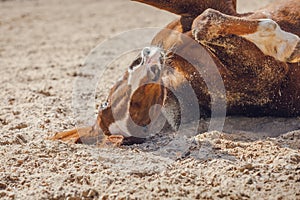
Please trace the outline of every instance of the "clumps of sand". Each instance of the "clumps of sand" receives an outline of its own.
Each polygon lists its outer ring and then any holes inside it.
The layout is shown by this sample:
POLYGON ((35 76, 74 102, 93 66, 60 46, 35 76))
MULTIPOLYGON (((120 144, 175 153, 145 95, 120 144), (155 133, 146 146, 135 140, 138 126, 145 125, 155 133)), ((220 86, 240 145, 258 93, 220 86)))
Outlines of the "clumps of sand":
MULTIPOLYGON (((140 27, 163 26, 171 21, 175 16, 144 5, 122 0, 108 1, 89 0, 85 1, 34 0, 30 1, 0 1, 0 36, 0 69, 1 73, 0 96, 0 199, 7 199, 141 199, 274 199, 300 199, 300 193, 300 142, 299 119, 274 119, 266 118, 256 119, 240 118, 233 123, 227 118, 224 131, 229 133, 215 132, 205 132, 201 135, 189 136, 187 127, 184 134, 169 133, 152 137, 143 144, 130 146, 102 148, 85 145, 71 145, 45 139, 59 131, 75 128, 75 122, 72 110, 72 94, 74 80, 78 77, 82 62, 89 51, 101 41, 118 32, 140 27)), ((117 78, 114 72, 100 80, 105 84, 106 91, 117 78)), ((106 95, 100 94, 98 101, 103 100, 106 95)), ((247 1, 240 0, 239 8, 247 1)))

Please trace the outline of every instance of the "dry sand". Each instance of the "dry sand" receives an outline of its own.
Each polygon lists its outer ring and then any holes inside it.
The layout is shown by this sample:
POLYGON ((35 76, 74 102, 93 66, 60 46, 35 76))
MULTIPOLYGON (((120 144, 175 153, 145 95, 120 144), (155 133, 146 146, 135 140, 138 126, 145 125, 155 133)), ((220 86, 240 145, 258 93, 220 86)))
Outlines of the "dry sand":
MULTIPOLYGON (((91 49, 111 35, 135 28, 154 27, 162 27, 176 17, 169 13, 128 1, 116 0, 112 1, 104 0, 51 0, 5 1, 1 0, 0 5, 0 70, 1 74, 0 117, 0 199, 159 199, 300 199, 300 142, 299 119, 284 119, 262 118, 256 119, 228 117, 224 131, 232 133, 207 132, 192 139, 184 137, 176 137, 171 134, 153 137, 144 144, 118 148, 101 148, 85 145, 72 145, 44 140, 55 132, 75 127, 75 121, 72 111, 72 86, 84 59, 91 49)), ((248 1, 244 0, 239 2, 239 9, 245 11, 257 8, 262 5, 259 1, 248 1)), ((101 80, 107 90, 118 77, 115 73, 111 73, 101 80)), ((105 95, 101 94, 96 98, 103 99, 105 95)))

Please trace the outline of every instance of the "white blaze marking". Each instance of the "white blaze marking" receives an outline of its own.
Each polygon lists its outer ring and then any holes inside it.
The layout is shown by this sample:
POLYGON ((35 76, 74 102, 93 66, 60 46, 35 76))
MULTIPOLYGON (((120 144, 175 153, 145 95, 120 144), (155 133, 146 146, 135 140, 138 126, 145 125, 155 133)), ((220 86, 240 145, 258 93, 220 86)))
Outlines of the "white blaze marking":
POLYGON ((130 85, 132 90, 132 95, 134 92, 134 91, 140 87, 140 82, 143 78, 147 76, 147 70, 151 65, 151 63, 155 63, 159 64, 159 59, 161 55, 161 53, 160 55, 161 49, 157 47, 145 47, 141 52, 142 62, 137 66, 132 69, 128 69, 129 74, 128 81, 128 85, 130 85), (149 50, 149 55, 145 55, 145 49, 149 50))
POLYGON ((127 127, 127 123, 128 117, 126 114, 126 116, 123 120, 119 120, 111 124, 110 123, 109 130, 112 135, 116 134, 120 134, 126 137, 128 137, 133 136, 130 133, 130 132, 127 127))
MULTIPOLYGON (((147 76, 147 72, 148 68, 149 67, 154 63, 161 67, 160 65, 160 61, 159 61, 161 54, 161 49, 157 47, 146 47, 141 51, 142 62, 135 66, 134 65, 132 69, 128 69, 129 76, 128 79, 128 83, 131 87, 131 90, 130 99, 134 93, 140 86, 141 80, 147 76)), ((109 130, 111 134, 120 134, 126 137, 132 136, 129 131, 127 126, 130 119, 129 106, 130 108, 130 101, 129 101, 124 105, 118 104, 118 106, 125 106, 127 109, 125 117, 122 119, 120 119, 109 125, 109 130)), ((115 110, 114 115, 115 113, 117 116, 117 109, 119 108, 114 108, 115 110)))
POLYGON ((265 54, 273 57, 280 61, 286 62, 290 57, 294 51, 296 47, 298 42, 300 42, 300 38, 296 35, 282 30, 278 24, 274 21, 270 19, 261 19, 258 28, 256 32, 252 34, 242 35, 242 37, 246 38, 252 42, 265 54))

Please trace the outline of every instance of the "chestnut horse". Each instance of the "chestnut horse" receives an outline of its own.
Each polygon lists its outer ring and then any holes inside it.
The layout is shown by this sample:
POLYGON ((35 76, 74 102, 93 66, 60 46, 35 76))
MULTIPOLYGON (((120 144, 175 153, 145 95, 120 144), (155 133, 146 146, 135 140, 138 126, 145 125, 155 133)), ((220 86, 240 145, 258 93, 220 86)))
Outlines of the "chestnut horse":
MULTIPOLYGON (((136 137, 139 131, 152 132, 148 125, 155 121, 160 120, 161 107, 163 107, 163 114, 167 122, 172 128, 176 129, 181 121, 178 100, 172 91, 183 91, 186 85, 191 85, 197 97, 199 107, 201 111, 201 116, 210 116, 211 108, 211 94, 202 76, 194 66, 195 62, 201 66, 205 65, 207 58, 194 49, 196 43, 205 49, 206 53, 210 55, 223 81, 226 92, 225 97, 227 115, 262 116, 272 116, 291 117, 300 115, 300 10, 300 0, 294 0, 278 1, 254 12, 241 14, 236 12, 236 0, 134 0, 180 15, 180 18, 172 22, 163 30, 155 36, 150 47, 145 47, 135 61, 131 64, 121 80, 116 83, 111 90, 105 106, 99 112, 94 127, 81 128, 56 134, 52 139, 74 142, 82 142, 84 138, 90 138, 93 142, 102 141, 104 134, 111 142, 142 142, 144 137, 136 137), (142 128, 133 130, 134 124, 142 128), (116 120, 113 116, 118 116, 116 120)), ((214 80, 214 75, 208 71, 204 72, 214 80)), ((183 95, 183 101, 189 101, 189 97, 183 95)), ((192 112, 194 108, 186 108, 192 112)))

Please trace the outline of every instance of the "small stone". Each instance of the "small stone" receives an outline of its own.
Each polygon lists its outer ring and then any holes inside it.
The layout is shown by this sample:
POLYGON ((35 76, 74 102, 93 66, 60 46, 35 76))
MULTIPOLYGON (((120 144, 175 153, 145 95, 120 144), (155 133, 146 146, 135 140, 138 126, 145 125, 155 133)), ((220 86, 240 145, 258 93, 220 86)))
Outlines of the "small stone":
POLYGON ((13 111, 13 115, 19 115, 20 113, 20 111, 13 111))
POLYGON ((81 194, 82 197, 87 198, 88 196, 88 192, 90 191, 83 191, 81 194))
POLYGON ((101 195, 100 199, 105 200, 109 199, 109 195, 106 194, 102 196, 101 195))
POLYGON ((295 164, 299 164, 300 162, 300 155, 296 154, 294 154, 290 155, 290 159, 289 157, 291 163, 295 164))
POLYGON ((8 195, 11 199, 15 199, 15 194, 13 193, 11 193, 8 195))
POLYGON ((246 170, 248 170, 249 171, 254 169, 254 166, 250 163, 243 165, 240 169, 241 173, 242 172, 246 170))
POLYGON ((81 200, 81 198, 79 197, 67 197, 66 200, 81 200))
POLYGON ((90 198, 94 198, 99 196, 99 194, 96 190, 92 189, 90 190, 89 191, 87 197, 90 198))
POLYGON ((0 190, 3 190, 7 188, 7 185, 5 183, 1 183, 0 181, 0 190))
POLYGON ((24 162, 24 160, 17 160, 17 166, 21 166, 24 162))
POLYGON ((28 127, 28 125, 24 123, 21 123, 19 124, 14 127, 9 128, 9 130, 14 130, 19 129, 17 130, 23 129, 28 127))
POLYGON ((18 133, 15 137, 15 140, 17 144, 23 144, 27 143, 27 141, 23 135, 19 134, 18 133))
POLYGON ((251 178, 249 178, 246 183, 247 184, 253 184, 253 179, 251 178))
POLYGON ((6 192, 0 192, 0 198, 5 197, 7 195, 6 192))

